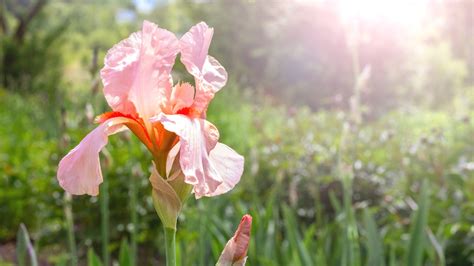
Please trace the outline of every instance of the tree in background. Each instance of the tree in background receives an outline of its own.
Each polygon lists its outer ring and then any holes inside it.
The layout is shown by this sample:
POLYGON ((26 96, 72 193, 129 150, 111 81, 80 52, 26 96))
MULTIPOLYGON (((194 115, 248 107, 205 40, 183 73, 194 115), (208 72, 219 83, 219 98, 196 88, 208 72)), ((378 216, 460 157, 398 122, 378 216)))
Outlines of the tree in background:
POLYGON ((440 1, 439 5, 434 2, 427 5, 428 10, 447 22, 440 28, 431 16, 423 24, 421 36, 414 36, 400 25, 389 21, 359 21, 358 28, 357 44, 353 47, 350 30, 351 25, 347 25, 341 16, 337 1, 301 1, 297 2, 283 1, 270 2, 257 0, 253 1, 200 1, 178 0, 157 7, 150 17, 162 18, 171 15, 182 28, 201 20, 207 21, 216 28, 215 34, 219 36, 218 41, 210 48, 223 59, 223 63, 233 74, 232 78, 242 86, 263 92, 275 100, 292 105, 306 105, 314 109, 348 107, 347 103, 352 91, 353 77, 353 53, 357 53, 359 67, 370 65, 372 71, 367 90, 362 92, 362 103, 371 111, 370 116, 378 116, 396 107, 411 101, 413 94, 404 92, 414 90, 413 80, 418 79, 415 90, 434 97, 420 97, 427 106, 440 106, 437 101, 449 102, 455 93, 440 96, 440 91, 455 90, 465 86, 468 82, 462 60, 472 65, 472 45, 468 41, 472 24, 472 15, 467 14, 472 1, 456 1, 456 5, 449 1, 440 1), (443 48, 443 38, 428 38, 424 35, 438 35, 447 33, 451 36, 447 47, 443 48), (421 82, 421 80, 428 80, 439 76, 440 82, 421 82), (175 10, 184 10, 179 14, 167 12, 173 5, 175 10), (440 53, 430 51, 442 49, 440 53), (451 16, 459 12, 461 16, 451 16))
POLYGON ((2 62, 0 66, 0 78, 2 87, 9 90, 20 92, 30 92, 41 93, 49 97, 53 97, 60 86, 62 70, 61 45, 60 40, 68 24, 57 19, 53 21, 45 8, 47 5, 47 0, 28 0, 20 1, 2 0, 0 6, 0 26, 2 33, 0 38, 0 42, 2 53, 0 54, 2 62))

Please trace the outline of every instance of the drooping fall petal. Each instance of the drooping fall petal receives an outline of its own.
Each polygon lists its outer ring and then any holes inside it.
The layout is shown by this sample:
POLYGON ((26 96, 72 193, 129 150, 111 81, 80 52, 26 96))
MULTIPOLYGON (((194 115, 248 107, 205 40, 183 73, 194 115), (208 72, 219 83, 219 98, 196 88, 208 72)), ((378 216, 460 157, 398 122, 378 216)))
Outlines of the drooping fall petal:
POLYGON ((180 139, 180 163, 182 171, 185 177, 185 182, 192 185, 196 199, 205 196, 214 196, 228 191, 237 184, 243 171, 244 162, 244 158, 228 147, 223 144, 217 143, 219 135, 217 129, 210 123, 204 119, 192 118, 182 115, 170 115, 160 114, 152 120, 155 122, 161 122, 164 127, 169 131, 176 133, 180 139))
POLYGON ((172 82, 170 78, 171 71, 176 56, 179 51, 179 43, 174 34, 166 30, 160 28, 155 24, 145 21, 141 31, 134 33, 127 38, 116 45, 108 51, 105 60, 105 66, 101 71, 101 75, 104 86, 104 93, 107 101, 113 110, 127 114, 138 115, 145 120, 150 117, 160 112, 159 106, 164 98, 168 98, 171 92, 172 82))
POLYGON ((208 55, 208 52, 213 33, 213 29, 208 27, 206 23, 201 22, 191 28, 180 40, 181 60, 188 72, 194 76, 195 78, 196 93, 193 106, 194 109, 201 113, 206 111, 209 101, 213 98, 215 93, 221 89, 226 84, 227 78, 227 73, 225 70, 216 59, 208 55))
POLYGON ((218 136, 218 131, 213 125, 202 119, 196 119, 187 117, 183 115, 168 115, 160 114, 155 120, 162 123, 166 130, 176 133, 180 138, 180 162, 181 168, 185 176, 185 182, 194 186, 193 192, 197 195, 204 194, 209 191, 215 191, 222 182, 218 175, 209 173, 209 171, 215 171, 215 169, 209 165, 208 156, 209 151, 217 144, 218 136))
POLYGON ((229 147, 222 143, 217 143, 215 147, 210 151, 209 155, 209 159, 212 164, 215 168, 218 173, 223 177, 223 181, 214 192, 208 194, 207 196, 216 196, 227 192, 234 188, 236 184, 240 181, 242 174, 244 166, 244 158, 229 147))
POLYGON ((127 118, 120 117, 112 118, 101 124, 87 135, 83 140, 60 161, 57 173, 57 178, 61 187, 71 194, 77 195, 88 194, 92 196, 98 195, 99 187, 103 180, 100 164, 99 153, 108 141, 108 136, 116 133, 124 128, 123 123, 127 122, 127 118))
POLYGON ((252 221, 252 217, 246 213, 243 217, 234 235, 227 243, 216 265, 219 266, 240 266, 245 265, 250 238, 250 234, 252 221))

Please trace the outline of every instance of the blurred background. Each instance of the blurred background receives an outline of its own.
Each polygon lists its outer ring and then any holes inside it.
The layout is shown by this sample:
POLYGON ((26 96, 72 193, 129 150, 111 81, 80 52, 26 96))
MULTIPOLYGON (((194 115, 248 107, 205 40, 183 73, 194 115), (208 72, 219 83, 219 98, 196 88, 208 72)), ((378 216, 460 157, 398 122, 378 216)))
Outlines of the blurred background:
MULTIPOLYGON (((101 156, 104 183, 99 197, 65 195, 55 179, 58 161, 94 127, 93 118, 109 109, 104 99, 99 74, 105 54, 115 43, 141 28, 144 18, 180 35, 200 20, 207 22, 216 31, 209 53, 219 60, 229 73, 229 83, 216 96, 208 112, 208 119, 219 128, 222 141, 246 157, 245 173, 236 189, 220 197, 188 200, 178 224, 178 261, 180 265, 213 265, 244 213, 250 213, 254 218, 248 265, 474 265, 474 76, 474 0, 286 0, 278 1, 242 0, 167 0, 0 0, 0 185, 0 265, 13 265, 17 262, 15 248, 19 226, 23 222, 28 229, 41 265, 94 265, 96 258, 108 266, 121 260, 121 249, 129 250, 132 265, 162 265, 164 252, 162 228, 153 208, 148 180, 151 157, 134 135, 123 133, 112 137, 101 156)), ((191 80, 179 62, 173 72, 175 80, 191 80)))

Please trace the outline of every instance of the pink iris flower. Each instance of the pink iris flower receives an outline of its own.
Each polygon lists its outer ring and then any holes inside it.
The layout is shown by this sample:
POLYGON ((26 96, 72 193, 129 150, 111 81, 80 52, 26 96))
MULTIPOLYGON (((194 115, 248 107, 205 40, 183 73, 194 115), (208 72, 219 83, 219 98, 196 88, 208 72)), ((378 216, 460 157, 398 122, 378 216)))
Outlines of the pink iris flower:
POLYGON ((227 82, 227 72, 214 57, 207 55, 214 30, 202 22, 194 26, 179 39, 172 33, 150 22, 144 21, 141 31, 132 34, 109 50, 105 59, 105 65, 100 73, 104 87, 104 93, 106 100, 113 111, 101 115, 96 119, 100 124, 60 161, 57 174, 58 182, 67 192, 77 195, 85 194, 98 195, 100 185, 103 181, 98 153, 108 143, 108 136, 127 129, 135 134, 151 153, 158 172, 165 179, 170 178, 166 165, 172 165, 175 159, 179 160, 180 170, 184 176, 184 182, 192 186, 196 198, 219 195, 232 189, 239 181, 243 171, 244 158, 226 145, 218 142, 219 133, 216 127, 205 119, 207 107, 214 96, 227 82), (181 61, 189 73, 194 76, 195 86, 185 83, 173 84, 171 72, 177 53, 181 53, 181 61), (177 152, 170 152, 174 147, 177 152))

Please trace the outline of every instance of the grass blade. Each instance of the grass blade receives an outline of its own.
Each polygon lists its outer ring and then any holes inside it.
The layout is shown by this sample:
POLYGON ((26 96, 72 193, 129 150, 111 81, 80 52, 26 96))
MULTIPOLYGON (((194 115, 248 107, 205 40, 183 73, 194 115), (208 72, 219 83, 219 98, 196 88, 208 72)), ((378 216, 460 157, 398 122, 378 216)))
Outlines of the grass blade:
POLYGON ((88 261, 87 265, 90 266, 102 266, 102 264, 99 258, 95 253, 91 247, 88 251, 87 256, 87 261, 88 261))
MULTIPOLYGON (((131 243, 130 244, 130 254, 132 265, 136 265, 137 243, 138 220, 138 211, 137 213, 138 205, 138 182, 137 182, 140 171, 136 170, 133 175, 130 181, 130 209, 131 221, 133 226, 133 230, 129 233, 131 234, 130 239, 131 243)), ((135 169, 140 169, 138 164, 135 169)))
POLYGON ((343 252, 342 261, 342 265, 358 266, 361 262, 360 259, 361 257, 360 252, 359 239, 359 235, 355 216, 355 212, 352 203, 352 178, 346 175, 343 180, 343 187, 344 191, 343 198, 343 207, 344 217, 342 225, 344 230, 343 242, 342 243, 343 252))
POLYGON ((443 248, 439 242, 436 237, 433 233, 430 228, 427 228, 426 232, 431 243, 436 253, 436 255, 438 258, 438 265, 446 265, 444 252, 443 249, 443 248))
POLYGON ((364 209, 364 220, 367 237, 367 250, 368 254, 367 265, 370 266, 384 266, 385 264, 384 258, 383 243, 380 237, 376 223, 372 215, 368 209, 364 209))
POLYGON ((132 258, 129 246, 126 239, 123 239, 121 243, 119 254, 119 265, 122 266, 132 266, 133 264, 132 258))
POLYGON ((418 208, 412 215, 412 219, 408 249, 406 250, 407 254, 407 260, 406 258, 407 265, 416 266, 420 266, 422 265, 424 249, 425 249, 425 229, 427 225, 428 214, 429 206, 429 201, 426 181, 422 183, 420 198, 418 204, 418 208))
POLYGON ((18 265, 22 266, 27 265, 26 261, 27 253, 30 259, 30 265, 35 266, 39 265, 38 264, 36 253, 31 243, 29 235, 27 230, 24 224, 21 224, 17 234, 16 252, 17 254, 18 265))
POLYGON ((101 234, 102 254, 103 260, 105 265, 109 265, 110 259, 110 255, 108 250, 109 242, 109 231, 110 223, 109 218, 110 220, 109 213, 109 197, 108 190, 109 182, 107 178, 105 178, 100 188, 99 200, 100 202, 101 224, 101 234))
POLYGON ((285 227, 287 235, 291 245, 297 252, 300 265, 314 265, 312 261, 308 251, 304 245, 304 243, 298 231, 299 226, 296 223, 294 215, 291 211, 288 206, 283 206, 283 214, 285 227))
POLYGON ((77 251, 75 236, 74 231, 74 219, 72 207, 72 199, 71 195, 67 192, 65 192, 64 197, 64 206, 63 210, 65 215, 66 224, 67 236, 70 259, 71 266, 75 266, 78 264, 77 251))
POLYGON ((390 245, 389 248, 389 266, 397 266, 398 264, 396 258, 396 254, 395 247, 394 245, 390 245))

